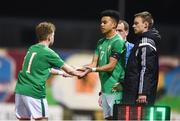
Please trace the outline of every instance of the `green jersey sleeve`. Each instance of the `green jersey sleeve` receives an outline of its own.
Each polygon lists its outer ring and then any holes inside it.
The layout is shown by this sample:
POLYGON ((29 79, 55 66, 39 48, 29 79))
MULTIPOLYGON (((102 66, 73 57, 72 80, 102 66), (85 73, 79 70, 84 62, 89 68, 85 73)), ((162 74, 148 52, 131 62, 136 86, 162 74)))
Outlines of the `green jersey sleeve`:
POLYGON ((48 55, 47 53, 47 59, 50 65, 54 67, 60 67, 61 68, 64 64, 64 62, 57 53, 52 50, 51 49, 48 55))
POLYGON ((112 49, 113 52, 120 53, 120 54, 124 53, 126 49, 125 45, 125 41, 119 38, 119 40, 114 42, 112 45, 113 46, 112 49))

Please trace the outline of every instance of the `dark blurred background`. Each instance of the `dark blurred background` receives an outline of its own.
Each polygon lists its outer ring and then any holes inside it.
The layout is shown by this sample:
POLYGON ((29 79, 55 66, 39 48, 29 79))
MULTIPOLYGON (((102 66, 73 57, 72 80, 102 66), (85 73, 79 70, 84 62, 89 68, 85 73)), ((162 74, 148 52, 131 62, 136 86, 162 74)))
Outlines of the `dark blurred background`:
MULTIPOLYGON (((160 0, 52 0, 48 1, 38 0, 25 0, 21 1, 17 0, 5 0, 0 5, 0 47, 11 48, 24 48, 28 47, 32 44, 36 43, 36 38, 34 33, 34 29, 37 24, 42 21, 50 21, 55 24, 57 29, 55 37, 55 43, 52 48, 63 49, 69 49, 92 50, 95 48, 96 43, 101 36, 99 29, 99 15, 102 10, 109 9, 114 9, 120 11, 122 19, 124 19, 129 23, 131 28, 133 22, 133 18, 135 13, 143 11, 147 11, 151 12, 154 18, 155 22, 155 26, 160 32, 162 36, 162 40, 160 43, 160 55, 180 55, 180 16, 178 6, 179 6, 176 0, 168 0, 164 1, 160 0)), ((130 30, 129 38, 128 36, 129 41, 133 42, 134 36, 132 28, 130 30)))

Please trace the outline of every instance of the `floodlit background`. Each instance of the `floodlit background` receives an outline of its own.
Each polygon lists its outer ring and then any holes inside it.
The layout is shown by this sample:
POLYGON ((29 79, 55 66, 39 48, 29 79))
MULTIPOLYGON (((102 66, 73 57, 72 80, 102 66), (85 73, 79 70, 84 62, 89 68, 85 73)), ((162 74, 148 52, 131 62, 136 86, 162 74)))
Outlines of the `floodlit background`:
MULTIPOLYGON (((172 119, 176 120, 180 119, 180 41, 180 16, 177 2, 172 0, 161 1, 149 0, 88 0, 53 0, 49 1, 37 0, 31 0, 17 1, 7 0, 0 4, 0 108, 5 110, 0 110, 0 120, 16 120, 14 112, 14 88, 16 81, 18 72, 20 71, 22 62, 27 48, 31 45, 36 43, 35 32, 34 34, 35 27, 39 22, 46 21, 53 22, 56 26, 55 42, 52 47, 68 64, 75 66, 81 66, 85 64, 90 63, 93 55, 93 51, 99 38, 103 37, 102 36, 99 29, 99 24, 100 22, 99 15, 102 10, 109 9, 113 9, 118 10, 121 14, 121 18, 125 19, 132 27, 134 14, 143 11, 150 11, 155 21, 155 27, 159 30, 162 37, 160 44, 160 62, 159 83, 157 95, 156 105, 170 106, 172 111, 172 119)), ((97 102, 98 98, 98 93, 100 89, 99 79, 97 73, 91 73, 83 80, 75 78, 65 78, 58 76, 51 76, 49 80, 47 80, 47 97, 49 105, 50 120, 98 120, 102 120, 102 109, 99 107, 97 102)), ((130 33, 128 37, 128 40, 133 43, 134 39, 133 29, 130 27, 130 33)))

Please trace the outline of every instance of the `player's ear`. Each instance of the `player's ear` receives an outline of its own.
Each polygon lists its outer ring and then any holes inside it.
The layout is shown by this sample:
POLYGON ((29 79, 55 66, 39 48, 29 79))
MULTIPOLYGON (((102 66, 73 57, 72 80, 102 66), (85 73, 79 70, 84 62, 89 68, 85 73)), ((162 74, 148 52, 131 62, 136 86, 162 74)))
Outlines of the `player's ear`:
POLYGON ((113 29, 116 29, 117 28, 117 24, 119 24, 113 19, 111 19, 111 21, 113 25, 113 29))
POLYGON ((149 24, 146 20, 144 23, 145 24, 145 28, 148 28, 149 24))
POLYGON ((117 23, 113 22, 113 29, 116 29, 117 27, 117 23))
POLYGON ((48 41, 52 40, 50 39, 50 35, 48 35, 47 38, 48 41))

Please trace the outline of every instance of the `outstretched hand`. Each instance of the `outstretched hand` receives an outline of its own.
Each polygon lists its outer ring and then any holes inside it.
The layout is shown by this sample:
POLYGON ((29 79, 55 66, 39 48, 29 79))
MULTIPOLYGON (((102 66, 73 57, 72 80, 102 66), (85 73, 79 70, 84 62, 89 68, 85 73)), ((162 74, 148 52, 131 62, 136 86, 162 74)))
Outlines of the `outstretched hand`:
POLYGON ((73 76, 66 73, 63 73, 62 76, 65 77, 71 77, 73 76))
POLYGON ((84 67, 76 67, 75 69, 78 71, 83 71, 83 72, 87 69, 84 67))
POLYGON ((82 71, 76 71, 79 73, 78 78, 82 78, 87 75, 90 71, 89 69, 86 69, 82 71))
POLYGON ((84 66, 85 69, 90 69, 88 70, 92 71, 92 67, 90 66, 84 66))

